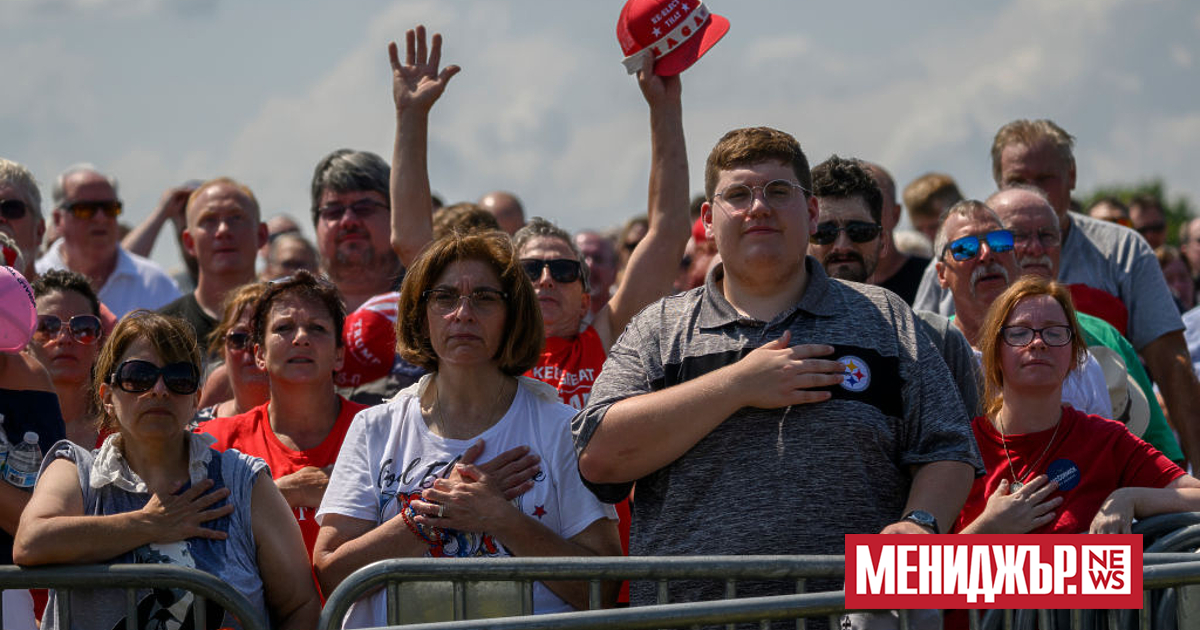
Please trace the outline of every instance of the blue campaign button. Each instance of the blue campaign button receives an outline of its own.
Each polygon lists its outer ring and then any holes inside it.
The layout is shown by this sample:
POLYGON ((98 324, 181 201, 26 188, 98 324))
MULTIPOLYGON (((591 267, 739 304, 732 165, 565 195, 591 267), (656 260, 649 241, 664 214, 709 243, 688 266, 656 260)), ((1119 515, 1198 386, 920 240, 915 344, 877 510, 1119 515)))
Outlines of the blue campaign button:
POLYGON ((1064 458, 1056 460, 1050 463, 1047 469, 1046 473, 1050 480, 1056 482, 1060 491, 1067 491, 1071 490, 1077 486, 1081 478, 1081 472, 1079 468, 1073 461, 1064 458))

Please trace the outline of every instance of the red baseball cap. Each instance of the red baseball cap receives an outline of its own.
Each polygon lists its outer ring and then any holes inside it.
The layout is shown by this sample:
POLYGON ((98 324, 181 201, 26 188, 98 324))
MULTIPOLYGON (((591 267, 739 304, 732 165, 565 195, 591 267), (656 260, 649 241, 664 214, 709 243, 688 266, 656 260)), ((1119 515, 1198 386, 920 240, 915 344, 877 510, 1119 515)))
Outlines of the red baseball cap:
POLYGON ((630 75, 639 71, 648 57, 652 60, 654 73, 661 76, 672 76, 681 73, 693 64, 727 33, 730 24, 726 18, 709 12, 701 0, 628 0, 621 11, 617 26, 618 39, 626 58, 622 61, 630 75))
POLYGON ((390 292, 373 297, 345 318, 343 337, 345 351, 343 368, 335 374, 335 384, 340 387, 356 387, 387 375, 392 369, 396 353, 396 344, 394 327, 398 312, 398 292, 390 292))

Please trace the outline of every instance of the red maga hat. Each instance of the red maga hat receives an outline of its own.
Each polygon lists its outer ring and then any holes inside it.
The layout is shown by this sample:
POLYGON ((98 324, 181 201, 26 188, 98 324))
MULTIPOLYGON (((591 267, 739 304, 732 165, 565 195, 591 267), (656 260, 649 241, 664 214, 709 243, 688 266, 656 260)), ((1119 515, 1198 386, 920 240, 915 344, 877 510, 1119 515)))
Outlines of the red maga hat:
POLYGON ((661 76, 677 75, 687 69, 727 33, 730 24, 726 18, 709 12, 701 0, 628 0, 621 11, 617 26, 618 39, 626 58, 622 61, 630 75, 641 69, 648 57, 652 62, 654 73, 661 76))

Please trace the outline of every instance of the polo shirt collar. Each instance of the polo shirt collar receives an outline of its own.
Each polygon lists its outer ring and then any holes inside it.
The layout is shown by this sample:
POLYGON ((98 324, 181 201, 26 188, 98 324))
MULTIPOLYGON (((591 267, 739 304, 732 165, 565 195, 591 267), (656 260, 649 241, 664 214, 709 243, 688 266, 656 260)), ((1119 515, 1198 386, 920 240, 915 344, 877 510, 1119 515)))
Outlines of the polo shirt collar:
MULTIPOLYGON (((832 316, 838 313, 841 300, 835 285, 826 274, 822 266, 812 256, 805 256, 805 267, 808 277, 808 282, 803 295, 799 301, 776 315, 771 322, 786 321, 799 309, 816 316, 832 316)), ((719 263, 710 270, 705 281, 705 288, 700 307, 698 322, 701 328, 718 328, 729 324, 750 321, 742 315, 728 302, 723 293, 720 282, 724 276, 723 263, 719 263)))

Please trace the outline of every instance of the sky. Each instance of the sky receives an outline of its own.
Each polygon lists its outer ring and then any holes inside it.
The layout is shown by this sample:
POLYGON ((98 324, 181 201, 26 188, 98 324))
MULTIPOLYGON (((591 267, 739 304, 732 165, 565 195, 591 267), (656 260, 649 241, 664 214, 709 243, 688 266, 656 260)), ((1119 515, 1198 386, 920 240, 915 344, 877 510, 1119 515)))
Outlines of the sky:
MULTIPOLYGON (((301 0, 0 0, 0 156, 28 165, 41 183, 47 214, 51 183, 67 166, 88 161, 118 179, 129 225, 145 220, 166 188, 193 179, 229 175, 253 188, 266 216, 291 212, 311 235, 309 185, 313 168, 325 154, 342 146, 373 151, 390 160, 395 121, 386 45, 420 22, 445 35, 444 61, 463 66, 432 113, 429 159, 432 188, 448 202, 472 200, 493 189, 514 190, 525 203, 527 216, 546 216, 569 230, 613 227, 645 209, 649 159, 648 111, 633 77, 625 74, 614 29, 622 2, 301 0)), ((692 191, 701 191, 704 158, 721 134, 733 128, 766 124, 794 134, 814 164, 834 153, 876 161, 890 170, 901 187, 928 170, 950 173, 970 198, 992 193, 989 152, 995 129, 1015 118, 1051 118, 1077 138, 1078 191, 1163 178, 1169 195, 1200 199, 1200 4, 1187 0, 1015 0, 985 3, 938 0, 838 3, 710 0, 707 7, 731 21, 729 34, 682 76, 692 191)), ((152 257, 169 268, 178 265, 176 245, 164 234, 152 257)))

